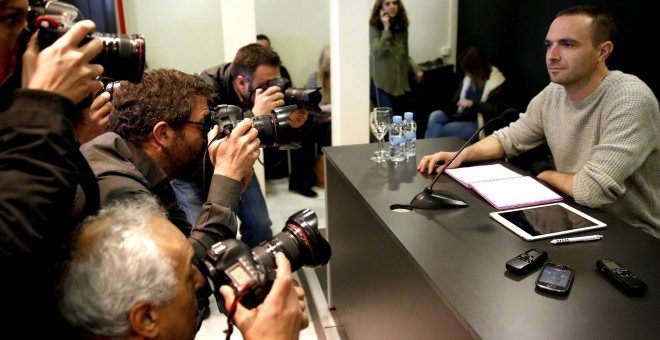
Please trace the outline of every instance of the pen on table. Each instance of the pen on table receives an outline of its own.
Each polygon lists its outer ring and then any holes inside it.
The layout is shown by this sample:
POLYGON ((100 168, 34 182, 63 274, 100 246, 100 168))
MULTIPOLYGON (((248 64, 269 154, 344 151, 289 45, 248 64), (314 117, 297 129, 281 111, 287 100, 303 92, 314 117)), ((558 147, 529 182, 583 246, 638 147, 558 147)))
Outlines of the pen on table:
POLYGON ((599 240, 603 238, 603 235, 590 235, 588 236, 574 237, 570 238, 554 239, 550 241, 550 243, 555 244, 571 243, 575 242, 594 241, 599 240))

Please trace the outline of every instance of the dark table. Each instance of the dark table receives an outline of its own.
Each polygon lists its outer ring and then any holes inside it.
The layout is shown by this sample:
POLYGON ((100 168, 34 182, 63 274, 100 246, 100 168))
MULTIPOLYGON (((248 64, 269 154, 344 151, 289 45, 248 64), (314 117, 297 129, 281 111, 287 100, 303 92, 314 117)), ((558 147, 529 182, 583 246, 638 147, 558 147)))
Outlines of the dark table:
POLYGON ((604 212, 579 206, 567 198, 565 202, 608 224, 606 229, 571 235, 604 234, 602 241, 554 245, 548 239, 531 242, 525 241, 489 217, 494 208, 475 193, 463 187, 446 175, 441 175, 434 188, 450 191, 468 203, 469 207, 444 210, 417 210, 406 213, 392 212, 389 207, 394 203, 407 203, 432 181, 432 176, 418 173, 415 168, 422 156, 440 150, 456 150, 463 144, 459 139, 418 139, 418 157, 399 164, 370 162, 369 157, 377 144, 325 147, 328 236, 333 252, 329 263, 328 296, 330 306, 335 308, 336 321, 350 339, 462 339, 466 338, 507 339, 657 339, 660 333, 660 240, 655 238, 604 212), (550 261, 572 266, 576 272, 572 290, 564 297, 538 292, 534 285, 539 269, 521 277, 506 272, 505 263, 511 258, 533 247, 548 251, 550 261), (643 297, 631 297, 623 294, 597 272, 595 262, 602 258, 612 258, 647 282, 648 290, 643 297))

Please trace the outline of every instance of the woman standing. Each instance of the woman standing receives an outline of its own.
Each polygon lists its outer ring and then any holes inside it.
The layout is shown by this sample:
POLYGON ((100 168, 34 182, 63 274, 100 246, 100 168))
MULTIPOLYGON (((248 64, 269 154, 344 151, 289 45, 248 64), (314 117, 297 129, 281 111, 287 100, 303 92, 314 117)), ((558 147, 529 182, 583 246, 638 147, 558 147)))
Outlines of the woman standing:
POLYGON ((400 0, 376 0, 372 12, 370 20, 370 74, 371 78, 370 93, 372 104, 378 107, 392 107, 394 115, 403 115, 403 112, 411 110, 410 86, 408 75, 410 71, 415 74, 415 80, 420 83, 423 78, 423 73, 420 67, 408 56, 408 30, 409 22, 405 8, 400 0))

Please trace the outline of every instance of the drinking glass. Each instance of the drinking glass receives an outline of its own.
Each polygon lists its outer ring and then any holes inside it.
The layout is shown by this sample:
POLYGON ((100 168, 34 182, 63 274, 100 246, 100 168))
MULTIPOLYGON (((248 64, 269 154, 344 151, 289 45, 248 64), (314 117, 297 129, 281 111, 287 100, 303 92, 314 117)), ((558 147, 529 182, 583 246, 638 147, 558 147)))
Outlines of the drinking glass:
POLYGON ((387 107, 378 107, 373 109, 370 114, 370 125, 371 131, 378 140, 378 151, 369 159, 372 161, 378 163, 385 162, 388 160, 387 153, 383 146, 383 139, 389 128, 391 123, 391 119, 392 109, 387 107))

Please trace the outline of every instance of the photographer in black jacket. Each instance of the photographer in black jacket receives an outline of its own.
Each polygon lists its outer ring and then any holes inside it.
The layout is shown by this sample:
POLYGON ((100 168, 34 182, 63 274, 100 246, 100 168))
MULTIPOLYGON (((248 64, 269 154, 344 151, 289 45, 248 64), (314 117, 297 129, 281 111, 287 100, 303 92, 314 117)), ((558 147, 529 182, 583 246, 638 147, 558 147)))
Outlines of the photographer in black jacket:
MULTIPOLYGON (((50 46, 40 51, 35 35, 25 44, 30 35, 26 31, 28 11, 28 0, 0 0, 0 118, 0 236, 0 266, 3 278, 0 282, 0 297, 4 331, 10 334, 19 334, 23 338, 50 338, 59 333, 63 332, 51 293, 55 273, 57 254, 63 244, 67 241, 75 223, 71 216, 74 197, 80 181, 90 171, 78 150, 77 136, 81 135, 90 116, 89 108, 80 110, 76 105, 102 88, 102 83, 95 79, 103 73, 103 66, 88 63, 103 50, 100 41, 92 41, 80 46, 84 36, 95 31, 95 24, 88 20, 77 23, 63 36, 50 46), (35 328, 35 309, 46 311, 35 328)), ((87 210, 95 210, 91 202, 87 210)))

